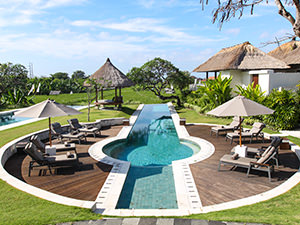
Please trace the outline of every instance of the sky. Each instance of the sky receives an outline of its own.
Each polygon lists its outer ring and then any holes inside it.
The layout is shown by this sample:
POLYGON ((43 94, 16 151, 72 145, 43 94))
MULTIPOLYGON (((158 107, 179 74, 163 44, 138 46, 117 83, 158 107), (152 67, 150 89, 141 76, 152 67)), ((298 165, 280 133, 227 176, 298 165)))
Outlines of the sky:
MULTIPOLYGON (((217 7, 216 0, 210 0, 203 10, 199 0, 8 0, 0 0, 0 63, 12 62, 22 64, 28 68, 31 62, 34 76, 46 76, 58 72, 66 72, 70 75, 77 70, 82 70, 88 75, 92 74, 105 63, 107 58, 125 74, 133 67, 139 67, 148 61, 158 57, 168 60, 181 70, 190 72, 199 65, 223 48, 231 46, 248 41, 257 47, 261 47, 264 42, 272 41, 287 34, 292 34, 292 28, 288 21, 277 14, 277 9, 273 2, 255 7, 253 16, 248 12, 240 19, 233 18, 230 22, 225 23, 220 31, 218 24, 212 24, 212 10, 217 7)), ((260 49, 267 52, 278 46, 272 45, 260 49)))

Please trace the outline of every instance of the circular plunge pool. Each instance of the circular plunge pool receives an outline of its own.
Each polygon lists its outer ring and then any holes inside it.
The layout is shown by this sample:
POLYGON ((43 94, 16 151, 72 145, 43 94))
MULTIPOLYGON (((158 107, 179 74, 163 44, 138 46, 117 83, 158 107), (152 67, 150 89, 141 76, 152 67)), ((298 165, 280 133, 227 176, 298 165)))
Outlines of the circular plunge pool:
POLYGON ((113 158, 130 162, 132 166, 164 166, 172 164, 172 161, 178 160, 190 157, 200 151, 200 147, 196 144, 190 141, 185 140, 181 140, 176 142, 167 141, 161 141, 157 140, 148 142, 147 144, 142 145, 138 143, 132 143, 127 140, 119 140, 112 142, 108 144, 102 149, 105 154, 113 158))

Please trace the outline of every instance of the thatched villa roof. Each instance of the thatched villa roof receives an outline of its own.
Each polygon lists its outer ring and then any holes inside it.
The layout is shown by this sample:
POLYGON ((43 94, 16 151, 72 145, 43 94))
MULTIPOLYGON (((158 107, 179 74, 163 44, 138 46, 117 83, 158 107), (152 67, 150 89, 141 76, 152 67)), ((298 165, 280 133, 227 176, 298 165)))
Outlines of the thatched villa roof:
POLYGON ((255 47, 248 42, 244 42, 244 43, 223 49, 217 53, 205 62, 193 70, 193 72, 209 72, 227 70, 246 70, 267 69, 285 69, 289 68, 284 62, 268 55, 259 49, 255 47))
POLYGON ((103 87, 128 87, 133 85, 133 82, 118 69, 112 64, 109 58, 107 58, 107 60, 104 65, 99 68, 95 73, 90 76, 90 79, 94 79, 99 83, 103 85, 103 87))
POLYGON ((300 41, 296 41, 292 40, 292 41, 285 43, 281 45, 275 49, 269 52, 268 55, 274 57, 283 61, 289 65, 291 65, 300 64, 300 41))

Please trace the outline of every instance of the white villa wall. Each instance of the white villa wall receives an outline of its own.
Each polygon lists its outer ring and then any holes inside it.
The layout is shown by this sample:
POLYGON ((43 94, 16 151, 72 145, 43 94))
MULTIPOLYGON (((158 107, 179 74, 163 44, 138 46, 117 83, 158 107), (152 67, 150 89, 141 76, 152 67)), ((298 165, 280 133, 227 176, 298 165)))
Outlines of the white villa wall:
POLYGON ((273 70, 258 70, 254 71, 249 71, 249 77, 250 77, 254 74, 258 74, 259 76, 258 80, 258 84, 260 85, 262 91, 266 93, 264 94, 267 95, 270 93, 270 73, 273 73, 273 70))
POLYGON ((233 88, 233 91, 236 90, 236 85, 243 85, 248 86, 252 81, 252 76, 255 74, 259 74, 258 83, 260 85, 262 92, 263 90, 267 96, 274 88, 277 89, 281 87, 287 89, 296 89, 296 85, 300 83, 300 73, 277 72, 275 72, 272 70, 257 70, 249 71, 233 70, 229 70, 227 71, 221 71, 222 77, 227 78, 232 77, 231 87, 233 88))
POLYGON ((232 77, 232 81, 230 86, 233 88, 233 91, 237 90, 236 85, 243 85, 248 86, 251 82, 252 78, 246 70, 246 72, 239 70, 230 70, 226 71, 221 71, 221 77, 224 78, 229 78, 230 76, 232 77))
POLYGON ((273 70, 271 74, 270 72, 270 91, 275 88, 277 88, 281 87, 287 89, 296 89, 296 85, 299 84, 300 80, 300 73, 282 73, 284 72, 278 73, 274 73, 273 70))

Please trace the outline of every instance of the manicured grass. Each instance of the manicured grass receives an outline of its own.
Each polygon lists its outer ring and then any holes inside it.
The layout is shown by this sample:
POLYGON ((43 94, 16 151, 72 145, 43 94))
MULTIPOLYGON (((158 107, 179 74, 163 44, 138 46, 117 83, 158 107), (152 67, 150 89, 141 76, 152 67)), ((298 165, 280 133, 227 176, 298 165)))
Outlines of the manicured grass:
POLYGON ((1 203, 0 212, 0 224, 4 225, 5 224, 24 224, 22 225, 29 224, 27 225, 36 224, 53 224, 60 223, 66 221, 74 221, 90 219, 98 219, 102 216, 93 213, 88 209, 84 209, 76 207, 71 207, 53 203, 33 196, 18 190, 5 183, 4 181, 0 180, 0 190, 1 188, 0 197, 0 205, 1 203))
MULTIPOLYGON (((75 207, 71 207, 53 203, 38 198, 13 188, 4 182, 0 180, 0 205, 0 224, 52 224, 71 221, 99 219, 100 215, 94 214, 89 210, 75 207)), ((300 197, 300 184, 287 193, 270 200, 261 203, 229 210, 205 214, 192 215, 184 218, 191 218, 213 220, 266 223, 287 225, 300 224, 300 209, 299 205, 300 197)), ((19 137, 32 132, 43 129, 48 127, 48 119, 3 131, 0 131, 0 147, 6 143, 19 137)), ((195 111, 187 109, 178 110, 180 117, 185 117, 189 123, 213 123, 226 124, 231 122, 231 119, 226 119, 206 116, 197 114, 195 111)), ((128 118, 132 113, 136 109, 137 105, 125 105, 122 111, 100 111, 95 108, 91 110, 91 120, 116 117, 124 117, 128 118)), ((56 121, 66 125, 67 119, 75 116, 69 116, 67 117, 57 117, 52 119, 53 123, 56 121)), ((87 121, 87 110, 83 110, 84 113, 76 116, 79 120, 83 122, 87 121)), ((290 137, 293 143, 300 144, 300 139, 292 137, 290 137)))
MULTIPOLYGON (((215 124, 219 124, 224 125, 229 124, 232 122, 232 118, 217 117, 200 114, 195 111, 191 109, 185 108, 180 108, 182 109, 177 109, 177 111, 181 118, 186 118, 186 122, 189 123, 202 123, 215 124)), ((264 132, 271 134, 278 134, 280 133, 269 128, 264 128, 263 131, 264 132)), ((243 125, 243 127, 247 128, 251 128, 251 126, 243 125)))
MULTIPOLYGON (((122 91, 123 100, 125 104, 138 104, 142 103, 147 104, 153 104, 162 103, 163 101, 161 100, 150 91, 144 91, 142 90, 138 91, 132 87, 128 87, 130 88, 122 88, 121 93, 122 91)), ((36 95, 33 99, 34 103, 37 103, 45 100, 49 98, 54 100, 60 103, 70 105, 86 105, 88 104, 88 100, 87 93, 73 93, 75 94, 70 94, 50 95, 52 96, 44 95, 36 95)), ((115 91, 114 89, 112 90, 105 90, 103 95, 104 99, 112 99, 115 95, 115 91)), ((95 96, 95 92, 92 96, 93 99, 95 96)), ((99 92, 98 98, 100 99, 100 94, 99 92)), ((118 91, 118 96, 119 94, 119 89, 118 91)))

